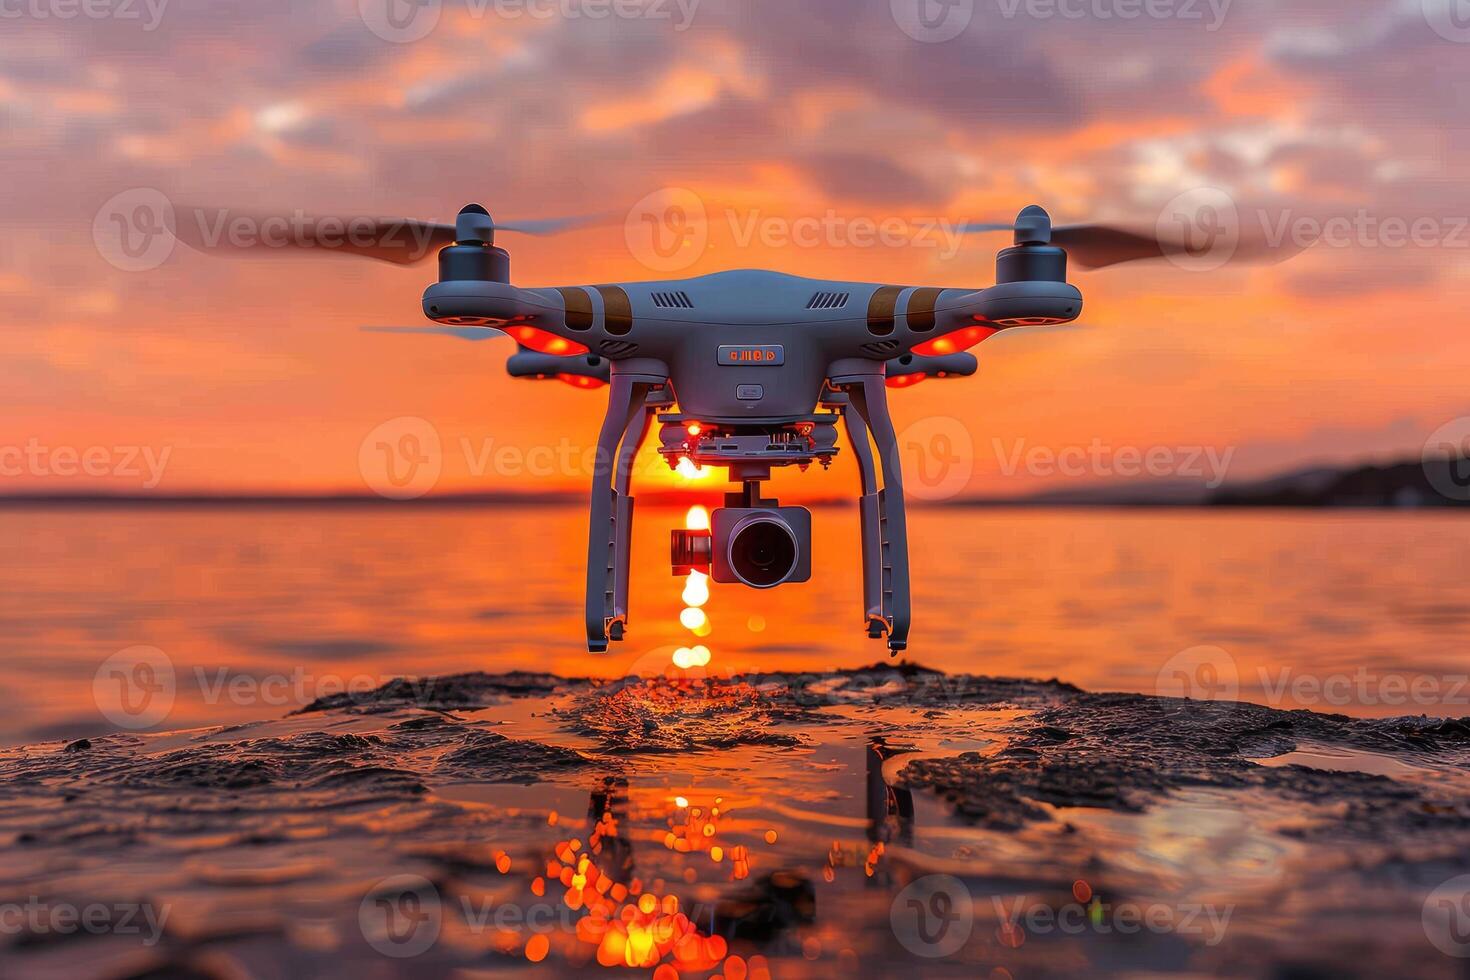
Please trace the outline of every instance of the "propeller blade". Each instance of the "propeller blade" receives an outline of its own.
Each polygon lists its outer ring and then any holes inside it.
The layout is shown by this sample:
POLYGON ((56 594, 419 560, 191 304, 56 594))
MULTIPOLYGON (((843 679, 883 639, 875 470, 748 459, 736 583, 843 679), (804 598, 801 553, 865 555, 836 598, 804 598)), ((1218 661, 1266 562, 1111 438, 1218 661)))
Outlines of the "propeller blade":
POLYGON ((249 214, 223 208, 186 207, 175 210, 176 237, 184 244, 202 253, 258 253, 301 251, 358 256, 407 266, 426 260, 455 240, 455 226, 407 219, 359 216, 339 217, 312 217, 299 212, 288 214, 249 214))
MULTIPOLYGON (((1129 262, 1164 259, 1201 262, 1204 268, 1235 264, 1272 264, 1290 259, 1307 246, 1295 241, 1271 241, 1263 231, 1222 226, 1200 230, 1198 236, 1185 229, 1169 233, 1143 225, 1080 223, 1048 228, 1036 239, 1064 248, 1072 261, 1083 268, 1098 269, 1129 262)), ((1018 241, 1025 241, 1015 223, 971 222, 958 225, 957 229, 961 234, 1004 232, 1018 233, 1018 241)), ((1036 229, 1034 222, 1026 231, 1036 229)))
POLYGON ((1252 236, 1243 229, 1231 234, 1222 231, 1205 237, 1204 243, 1198 243, 1187 233, 1165 235, 1143 229, 1101 224, 1077 224, 1055 227, 1052 236, 1053 243, 1067 250, 1069 257, 1084 267, 1097 269, 1128 262, 1161 259, 1198 259, 1210 264, 1273 264, 1287 260, 1300 252, 1302 247, 1290 242, 1270 243, 1264 234, 1252 236))
POLYGON ((501 331, 489 328, 476 327, 422 326, 366 326, 358 328, 363 332, 376 333, 448 336, 476 342, 494 339, 505 336, 501 331))
POLYGON ((972 223, 962 223, 956 226, 956 231, 961 234, 1000 232, 1013 232, 1015 227, 1014 222, 994 223, 972 223))
MULTIPOLYGON (((456 241, 456 225, 420 221, 415 219, 360 216, 312 217, 298 211, 287 214, 246 213, 224 208, 182 207, 175 210, 176 237, 187 246, 204 253, 227 252, 267 253, 302 250, 356 256, 407 266, 427 260, 456 241)), ((494 231, 540 236, 553 235, 611 220, 610 212, 492 224, 494 231)))
POLYGON ((509 232, 537 236, 549 236, 583 228, 595 226, 615 220, 621 220, 613 212, 599 212, 590 214, 535 220, 521 220, 495 224, 496 232, 509 232))

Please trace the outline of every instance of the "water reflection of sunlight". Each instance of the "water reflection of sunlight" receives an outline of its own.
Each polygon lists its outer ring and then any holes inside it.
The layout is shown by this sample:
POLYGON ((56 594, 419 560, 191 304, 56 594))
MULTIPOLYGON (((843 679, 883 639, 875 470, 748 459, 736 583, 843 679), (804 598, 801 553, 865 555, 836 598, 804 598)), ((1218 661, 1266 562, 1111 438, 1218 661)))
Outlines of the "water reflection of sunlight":
MULTIPOLYGON (((706 973, 721 967, 723 976, 770 980, 769 966, 763 955, 746 958, 730 952, 726 938, 712 930, 703 932, 695 921, 702 916, 698 907, 686 911, 661 877, 646 883, 632 873, 632 840, 624 833, 616 806, 628 803, 625 785, 620 792, 594 793, 588 819, 596 819, 586 843, 575 837, 556 842, 546 863, 544 877, 538 875, 532 883, 533 894, 544 896, 550 883, 560 883, 564 890, 560 901, 571 911, 581 913, 574 930, 577 941, 595 948, 595 959, 602 967, 652 969, 655 980, 674 980, 686 972, 706 973)), ((684 796, 672 800, 661 841, 668 850, 679 853, 704 852, 714 864, 729 864, 731 881, 746 879, 751 872, 748 847, 734 844, 727 852, 718 832, 723 799, 717 797, 711 807, 692 806, 684 796)), ((546 957, 550 945, 533 936, 523 951, 527 959, 537 963, 546 957)), ((682 878, 687 884, 697 880, 692 868, 686 868, 682 878)))
POLYGON ((690 572, 682 597, 687 607, 702 607, 707 604, 711 596, 708 576, 696 570, 690 572))
MULTIPOLYGON (((679 617, 681 625, 699 639, 709 636, 714 629, 703 607, 710 601, 709 577, 702 572, 690 570, 681 598, 685 605, 679 617)), ((706 646, 699 645, 692 648, 680 647, 674 653, 672 659, 675 666, 682 670, 706 666, 710 663, 711 653, 706 646)), ((710 513, 705 507, 696 505, 689 508, 685 523, 687 530, 708 530, 710 526, 710 513)))

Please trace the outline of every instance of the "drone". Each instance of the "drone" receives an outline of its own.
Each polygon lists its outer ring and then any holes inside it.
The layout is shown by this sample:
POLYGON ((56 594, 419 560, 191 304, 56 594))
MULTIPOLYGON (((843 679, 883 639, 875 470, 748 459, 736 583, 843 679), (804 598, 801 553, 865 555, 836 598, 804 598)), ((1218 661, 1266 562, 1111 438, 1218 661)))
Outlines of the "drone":
POLYGON ((675 575, 699 570, 715 582, 764 590, 812 579, 812 515, 805 507, 785 506, 762 490, 776 469, 829 467, 839 451, 839 425, 858 467, 863 629, 896 655, 908 647, 911 625, 910 571, 900 447, 886 393, 933 378, 970 378, 979 364, 970 349, 1001 331, 1068 324, 1083 313, 1083 293, 1068 281, 1068 257, 1089 268, 1192 253, 1188 242, 1105 223, 1055 226, 1044 208, 1028 205, 1013 222, 962 225, 964 233, 1010 232, 1014 242, 997 253, 995 285, 977 289, 816 280, 771 271, 735 270, 681 280, 533 288, 512 285, 509 252, 497 243, 497 232, 549 234, 587 223, 580 218, 498 225, 483 206, 472 204, 461 209, 453 225, 383 219, 384 240, 350 243, 336 250, 405 265, 437 253, 439 278, 423 294, 422 311, 434 326, 365 328, 386 332, 444 334, 472 341, 508 335, 519 347, 506 366, 511 376, 608 391, 592 480, 586 572, 585 633, 588 650, 600 654, 627 637, 634 500, 631 483, 634 460, 657 424, 657 451, 673 469, 683 462, 725 470, 734 489, 703 530, 673 530, 669 562, 675 575), (435 251, 418 255, 388 238, 406 231, 435 251))

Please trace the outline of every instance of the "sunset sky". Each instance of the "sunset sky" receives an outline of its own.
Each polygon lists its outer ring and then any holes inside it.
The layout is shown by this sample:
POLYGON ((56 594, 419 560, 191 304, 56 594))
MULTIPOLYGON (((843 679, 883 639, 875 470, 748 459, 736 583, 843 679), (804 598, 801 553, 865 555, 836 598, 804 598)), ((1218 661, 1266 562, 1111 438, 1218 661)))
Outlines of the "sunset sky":
MULTIPOLYGON (((753 267, 861 281, 979 287, 993 281, 998 236, 970 237, 955 252, 933 222, 1007 220, 1026 203, 1044 204, 1059 222, 1114 218, 1153 227, 1182 195, 1228 193, 1244 225, 1352 215, 1355 229, 1280 265, 1204 272, 1163 263, 1074 273, 1088 309, 1070 329, 1007 332, 981 346, 978 376, 894 393, 899 426, 969 449, 968 493, 1002 495, 1109 478, 1095 467, 1077 478, 1012 464, 1023 451, 1080 447, 1229 451, 1232 480, 1316 462, 1418 457, 1430 432, 1470 412, 1467 298, 1470 26, 1452 18, 1451 0, 1157 0, 1142 17, 1128 0, 929 0, 930 21, 913 18, 915 0, 713 0, 446 2, 384 20, 384 0, 99 0, 91 17, 58 0, 29 0, 0 7, 0 223, 0 448, 12 448, 0 491, 364 491, 363 440, 392 419, 425 419, 442 442, 440 490, 581 490, 580 468, 483 465, 486 449, 593 445, 603 402, 597 393, 506 378, 510 342, 360 333, 358 325, 422 323, 418 300, 435 271, 301 254, 230 260, 177 247, 155 267, 132 271, 107 243, 111 219, 148 200, 276 213, 410 215, 447 222, 466 201, 483 202, 500 220, 611 211, 616 220, 556 238, 506 238, 519 286, 658 279, 753 267), (709 245, 673 274, 651 267, 638 243, 642 208, 673 193, 706 209, 709 245), (852 242, 865 226, 898 219, 911 241, 852 242), (806 220, 825 230, 796 243, 771 234, 806 220), (90 476, 57 451, 95 462, 90 476)), ((844 491, 854 478, 847 462, 801 485, 815 494, 844 491)))

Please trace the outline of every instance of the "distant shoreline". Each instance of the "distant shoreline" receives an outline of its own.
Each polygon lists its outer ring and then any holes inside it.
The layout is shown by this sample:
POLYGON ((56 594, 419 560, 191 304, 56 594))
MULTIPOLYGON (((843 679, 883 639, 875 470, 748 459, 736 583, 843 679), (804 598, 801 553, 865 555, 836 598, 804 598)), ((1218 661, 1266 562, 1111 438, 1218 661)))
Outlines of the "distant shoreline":
MULTIPOLYGON (((1446 460, 1337 468, 1320 467, 1295 471, 1262 480, 1227 484, 1217 489, 1186 483, 1165 481, 1105 484, 1043 491, 1022 497, 973 497, 936 501, 909 498, 910 508, 943 509, 1300 510, 1348 510, 1421 511, 1470 510, 1470 461, 1446 460), (1465 500, 1446 495, 1463 487, 1465 500)), ((76 492, 0 494, 0 508, 81 507, 155 507, 162 508, 249 507, 253 508, 322 507, 335 508, 401 506, 453 508, 586 507, 587 495, 579 492, 521 493, 435 493, 411 500, 396 500, 367 492, 308 494, 270 493, 132 493, 76 492)), ((634 494, 643 506, 689 506, 718 500, 726 490, 724 484, 695 490, 657 490, 634 494)), ((830 496, 801 502, 804 506, 821 508, 854 506, 854 496, 830 496)))

